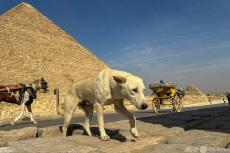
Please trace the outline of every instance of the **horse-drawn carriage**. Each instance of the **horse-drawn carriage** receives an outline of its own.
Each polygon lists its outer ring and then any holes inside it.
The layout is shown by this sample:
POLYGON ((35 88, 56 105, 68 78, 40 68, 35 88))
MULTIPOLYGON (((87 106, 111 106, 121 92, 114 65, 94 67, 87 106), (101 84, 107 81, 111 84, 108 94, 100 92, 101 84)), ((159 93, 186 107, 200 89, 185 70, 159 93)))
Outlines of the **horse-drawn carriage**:
POLYGON ((25 85, 21 83, 21 84, 14 85, 2 86, 1 84, 0 89, 0 100, 9 102, 10 103, 14 103, 20 105, 22 101, 23 95, 25 91, 26 87, 26 85, 25 85))
POLYGON ((149 87, 153 92, 152 96, 153 96, 152 104, 153 108, 153 111, 156 113, 158 113, 160 109, 160 105, 162 104, 163 100, 168 100, 172 103, 174 112, 180 112, 183 107, 182 98, 185 94, 183 90, 184 89, 176 89, 176 84, 171 82, 164 83, 162 82, 160 83, 158 83, 150 84, 149 87))
POLYGON ((32 113, 32 109, 31 104, 32 104, 34 99, 36 99, 37 94, 36 96, 37 91, 44 92, 48 92, 48 83, 42 78, 43 79, 38 79, 27 85, 21 83, 16 85, 8 85, 6 86, 0 85, 0 104, 1 102, 2 101, 8 103, 17 104, 21 106, 21 112, 19 116, 15 118, 15 120, 10 124, 14 125, 14 123, 22 117, 25 111, 25 107, 27 107, 28 110, 30 115, 31 120, 33 123, 37 123, 34 119, 32 113))

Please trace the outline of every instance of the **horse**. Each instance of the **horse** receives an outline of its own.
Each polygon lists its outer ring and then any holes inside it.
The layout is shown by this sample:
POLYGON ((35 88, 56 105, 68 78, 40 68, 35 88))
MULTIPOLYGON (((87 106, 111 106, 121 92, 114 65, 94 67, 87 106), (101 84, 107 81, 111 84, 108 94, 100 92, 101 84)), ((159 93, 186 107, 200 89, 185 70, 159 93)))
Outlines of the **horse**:
POLYGON ((26 85, 21 83, 15 86, 0 86, 0 103, 2 101, 7 103, 16 104, 20 105, 21 109, 20 115, 15 118, 13 122, 10 123, 13 125, 24 115, 25 111, 25 108, 26 106, 32 123, 35 124, 37 123, 33 117, 31 105, 32 105, 34 99, 36 99, 37 95, 37 91, 43 92, 44 93, 48 92, 48 83, 43 79, 45 78, 41 78, 34 81, 26 86, 26 85))

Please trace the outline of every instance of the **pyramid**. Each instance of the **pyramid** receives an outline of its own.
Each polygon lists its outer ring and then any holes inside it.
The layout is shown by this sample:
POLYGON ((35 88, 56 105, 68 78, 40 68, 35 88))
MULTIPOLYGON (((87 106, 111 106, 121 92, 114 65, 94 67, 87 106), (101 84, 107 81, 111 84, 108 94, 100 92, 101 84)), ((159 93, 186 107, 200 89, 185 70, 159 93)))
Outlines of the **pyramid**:
POLYGON ((208 98, 199 88, 194 85, 189 85, 191 86, 187 86, 187 88, 185 90, 185 95, 182 100, 184 100, 182 101, 186 104, 193 104, 197 103, 208 102, 208 98))
POLYGON ((48 81, 50 93, 46 94, 39 94, 38 100, 35 102, 38 103, 35 107, 43 107, 37 109, 46 109, 42 111, 53 109, 54 102, 53 88, 60 88, 62 98, 71 85, 71 79, 76 81, 82 79, 95 76, 99 71, 109 66, 99 59, 91 52, 63 30, 32 6, 26 3, 22 3, 4 13, 0 17, 0 68, 1 74, 0 81, 0 85, 23 83, 29 83, 36 79, 43 77, 48 81), (43 106, 45 102, 47 102, 47 106, 43 106))

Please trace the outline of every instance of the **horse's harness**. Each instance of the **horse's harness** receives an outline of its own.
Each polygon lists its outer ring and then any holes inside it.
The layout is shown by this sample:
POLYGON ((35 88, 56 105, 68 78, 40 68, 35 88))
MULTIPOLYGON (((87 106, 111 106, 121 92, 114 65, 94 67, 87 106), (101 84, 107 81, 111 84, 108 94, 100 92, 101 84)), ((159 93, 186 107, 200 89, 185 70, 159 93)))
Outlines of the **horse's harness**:
POLYGON ((17 96, 13 93, 18 92, 19 92, 18 96, 19 96, 17 102, 18 105, 21 105, 23 101, 24 95, 25 97, 25 92, 28 92, 29 94, 29 99, 31 100, 36 99, 36 93, 33 87, 31 86, 27 86, 24 84, 20 83, 20 84, 13 86, 0 86, 0 93, 7 94, 9 94, 10 97, 13 97, 13 95, 15 99, 17 99, 15 96, 17 96))

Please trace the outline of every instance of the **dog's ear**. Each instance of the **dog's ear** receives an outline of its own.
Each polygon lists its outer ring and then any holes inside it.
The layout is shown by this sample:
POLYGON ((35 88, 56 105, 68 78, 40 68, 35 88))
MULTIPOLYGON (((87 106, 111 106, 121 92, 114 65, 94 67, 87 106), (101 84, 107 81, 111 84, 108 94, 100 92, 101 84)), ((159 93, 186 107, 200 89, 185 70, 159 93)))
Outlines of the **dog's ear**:
POLYGON ((106 101, 106 100, 111 98, 110 83, 111 74, 111 70, 108 68, 103 70, 97 75, 96 82, 96 89, 95 91, 96 97, 95 97, 98 102, 102 103, 106 101))
POLYGON ((113 78, 118 84, 125 83, 126 83, 126 78, 121 76, 113 76, 113 78))

